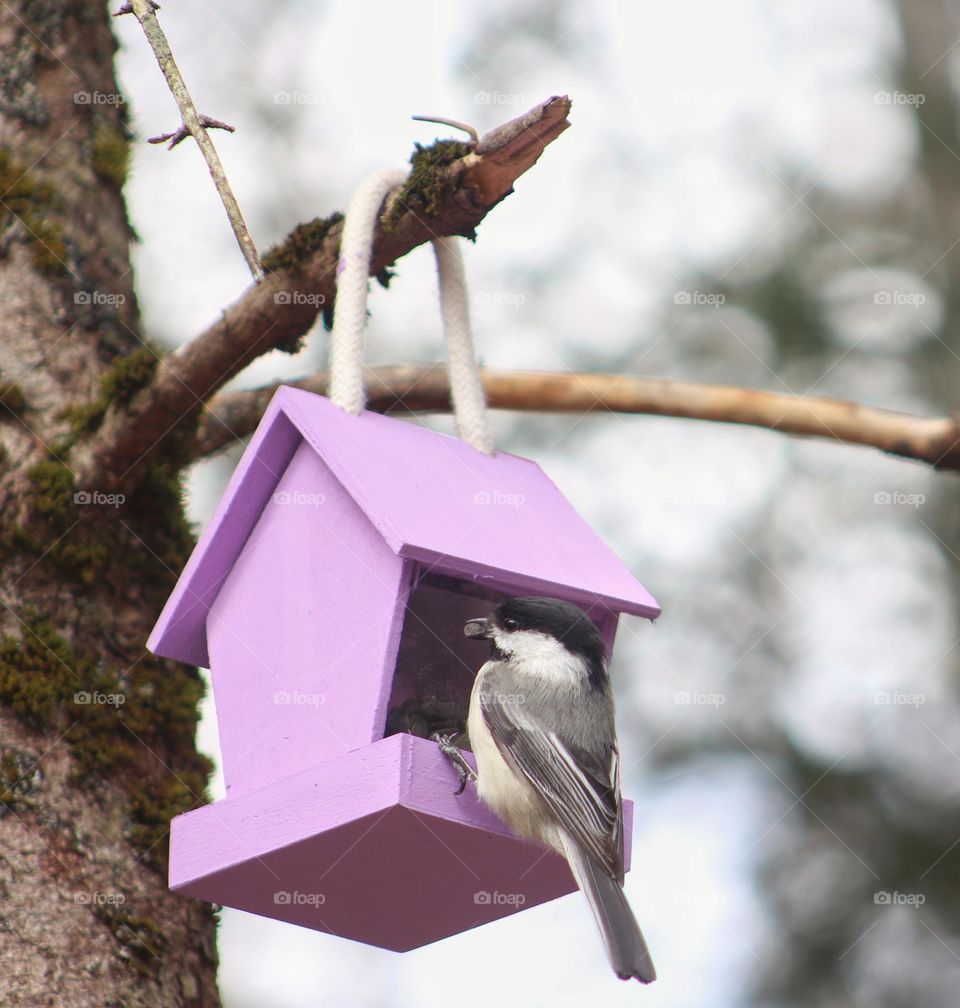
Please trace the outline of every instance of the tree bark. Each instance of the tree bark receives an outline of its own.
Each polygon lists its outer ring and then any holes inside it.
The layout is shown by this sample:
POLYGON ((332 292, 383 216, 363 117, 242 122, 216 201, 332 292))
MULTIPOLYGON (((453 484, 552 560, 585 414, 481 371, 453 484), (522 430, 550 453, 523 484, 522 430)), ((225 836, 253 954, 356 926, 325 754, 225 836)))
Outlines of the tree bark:
POLYGON ((106 402, 128 396, 154 367, 155 355, 142 342, 129 255, 131 233, 122 196, 128 145, 125 110, 112 69, 116 46, 106 6, 75 0, 10 0, 0 6, 0 339, 0 590, 0 1000, 6 1005, 135 1006, 216 1005, 215 919, 207 906, 169 893, 165 878, 167 824, 172 815, 203 799, 208 767, 195 748, 196 709, 202 690, 196 670, 152 659, 142 645, 191 545, 180 502, 177 469, 170 454, 160 457, 124 499, 74 482, 71 450, 79 435, 96 425, 106 402))

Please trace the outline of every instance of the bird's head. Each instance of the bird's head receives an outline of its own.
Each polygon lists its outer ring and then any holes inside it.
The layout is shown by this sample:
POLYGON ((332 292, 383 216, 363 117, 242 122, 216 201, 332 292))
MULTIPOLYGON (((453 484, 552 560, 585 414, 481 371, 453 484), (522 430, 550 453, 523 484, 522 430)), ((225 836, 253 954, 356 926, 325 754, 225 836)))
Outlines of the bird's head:
POLYGON ((511 599, 498 607, 490 617, 473 619, 467 622, 464 628, 465 636, 490 640, 495 657, 557 670, 578 663, 593 682, 605 677, 605 649, 601 635, 592 620, 576 606, 556 599, 532 597, 511 599))

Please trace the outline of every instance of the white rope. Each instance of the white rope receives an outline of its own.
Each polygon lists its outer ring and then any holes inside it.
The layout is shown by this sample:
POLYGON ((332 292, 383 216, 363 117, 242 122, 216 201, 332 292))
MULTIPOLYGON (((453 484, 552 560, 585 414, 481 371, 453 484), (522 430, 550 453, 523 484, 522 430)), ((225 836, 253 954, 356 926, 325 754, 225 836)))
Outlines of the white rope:
POLYGON ((344 220, 337 272, 337 287, 330 347, 330 399, 349 413, 357 415, 362 411, 365 400, 363 377, 363 332, 367 319, 366 307, 369 267, 377 218, 383 200, 389 190, 405 181, 408 175, 405 171, 389 169, 370 174, 359 186, 352 197, 344 220))
POLYGON ((494 448, 488 422, 485 394, 475 355, 471 332, 466 279, 460 241, 456 236, 433 239, 432 243, 436 256, 440 304, 447 350, 451 398, 459 436, 478 450, 487 454, 493 454, 494 448))
MULTIPOLYGON (((384 170, 375 173, 363 181, 352 197, 344 221, 337 272, 338 276, 333 329, 331 336, 329 398, 352 415, 361 414, 365 401, 363 374, 363 332, 367 317, 366 305, 369 269, 377 218, 384 198, 390 189, 406 181, 406 171, 384 170)), ((472 341, 466 280, 459 240, 453 236, 432 241, 436 258, 441 314, 447 347, 451 398, 459 436, 479 451, 490 454, 494 451, 487 418, 485 395, 476 360, 472 341)))

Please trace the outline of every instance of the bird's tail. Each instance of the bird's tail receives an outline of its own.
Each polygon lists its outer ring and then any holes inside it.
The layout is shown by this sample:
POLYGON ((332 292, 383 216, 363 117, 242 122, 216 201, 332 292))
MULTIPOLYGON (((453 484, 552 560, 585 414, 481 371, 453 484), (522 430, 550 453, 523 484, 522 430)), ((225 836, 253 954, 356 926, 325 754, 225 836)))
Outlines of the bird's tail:
POLYGON ((610 962, 617 976, 623 980, 635 978, 646 984, 656 979, 656 973, 645 941, 620 884, 599 864, 569 838, 564 835, 563 842, 567 859, 580 888, 588 900, 602 935, 610 962))

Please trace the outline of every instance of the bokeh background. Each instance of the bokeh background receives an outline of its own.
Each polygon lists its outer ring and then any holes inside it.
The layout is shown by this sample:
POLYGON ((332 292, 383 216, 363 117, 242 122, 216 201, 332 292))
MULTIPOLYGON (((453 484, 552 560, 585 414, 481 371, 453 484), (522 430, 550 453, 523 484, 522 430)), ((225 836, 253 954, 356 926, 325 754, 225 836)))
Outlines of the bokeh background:
MULTIPOLYGON (((940 414, 956 406, 960 362, 960 9, 942 0, 740 0, 661 3, 477 0, 470 4, 333 0, 269 3, 183 0, 160 14, 200 109, 238 128, 214 137, 261 251, 300 221, 341 208, 367 171, 402 164, 413 145, 450 131, 410 121, 412 113, 449 115, 488 129, 557 93, 573 96, 572 126, 484 223, 467 255, 479 352, 490 367, 616 371, 844 397, 915 413, 940 414)), ((614 666, 627 794, 637 802, 632 872, 626 884, 662 978, 644 992, 611 978, 583 900, 575 895, 402 957, 225 909, 220 932, 222 988, 228 1008, 334 1006, 628 1005, 679 1008, 955 1007, 960 983, 960 743, 955 596, 960 545, 955 478, 869 451, 741 428, 656 417, 495 415, 498 445, 535 458, 664 605, 657 626, 625 617, 614 666)), ((141 241, 134 254, 147 333, 170 349, 194 335, 245 287, 249 278, 198 153, 186 143, 171 153, 139 143, 127 195, 141 241)), ((422 248, 401 261, 391 290, 371 292, 370 363, 438 360, 441 350, 431 254, 422 248)), ((121 76, 140 139, 174 128, 178 114, 133 18, 118 19, 121 76)), ((239 388, 323 367, 327 334, 317 329, 299 356, 265 356, 235 382, 239 388)), ((191 473, 190 514, 201 529, 243 447, 239 445, 191 473)), ((200 741, 215 756, 217 730, 209 702, 200 741)))

